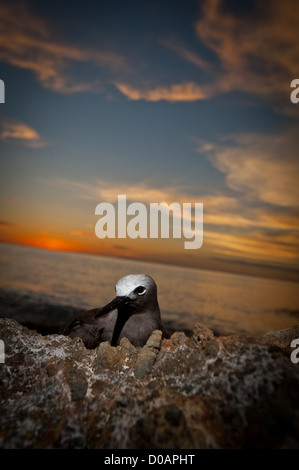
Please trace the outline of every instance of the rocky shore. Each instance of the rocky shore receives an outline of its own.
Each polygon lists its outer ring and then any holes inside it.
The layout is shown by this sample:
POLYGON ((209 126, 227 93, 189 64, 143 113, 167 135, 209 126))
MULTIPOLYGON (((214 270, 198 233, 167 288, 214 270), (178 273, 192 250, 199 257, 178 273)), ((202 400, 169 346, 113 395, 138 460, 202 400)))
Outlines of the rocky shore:
POLYGON ((0 337, 5 347, 5 362, 0 364, 0 448, 91 448, 114 449, 185 449, 208 448, 299 448, 299 365, 290 361, 289 342, 299 334, 298 326, 280 333, 271 332, 261 341, 238 335, 215 337, 212 330, 200 325, 195 326, 192 338, 176 331, 169 340, 161 340, 161 331, 155 331, 143 348, 136 348, 126 339, 122 340, 120 346, 112 347, 107 343, 102 343, 94 350, 87 350, 80 339, 73 339, 56 334, 44 336, 19 324, 15 319, 0 318, 0 337))

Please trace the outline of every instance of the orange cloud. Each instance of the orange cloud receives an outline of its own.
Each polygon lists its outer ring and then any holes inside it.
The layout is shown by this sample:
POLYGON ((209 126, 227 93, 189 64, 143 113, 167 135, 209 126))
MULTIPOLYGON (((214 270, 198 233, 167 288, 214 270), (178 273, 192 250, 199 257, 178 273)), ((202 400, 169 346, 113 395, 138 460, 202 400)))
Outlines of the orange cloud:
POLYGON ((291 210, 285 211, 283 213, 275 211, 263 211, 262 215, 264 220, 268 221, 270 227, 276 228, 280 229, 299 230, 299 211, 298 209, 294 211, 291 210))
MULTIPOLYGON (((74 214, 70 214, 63 226, 57 226, 57 214, 51 218, 47 216, 45 229, 52 233, 41 233, 41 222, 30 224, 31 233, 25 236, 23 228, 21 234, 15 230, 19 242, 47 248, 103 254, 111 256, 121 256, 150 259, 162 262, 176 262, 186 265, 201 266, 202 259, 209 259, 217 257, 227 260, 245 260, 258 262, 263 261, 293 267, 298 263, 299 243, 298 229, 299 225, 299 210, 295 207, 262 204, 256 192, 257 205, 253 205, 248 196, 249 188, 238 189, 236 197, 219 194, 204 194, 195 188, 187 188, 178 185, 161 188, 156 188, 146 181, 127 185, 117 181, 97 180, 85 182, 61 179, 44 179, 43 184, 51 184, 58 189, 68 190, 73 194, 73 198, 84 199, 95 206, 104 201, 115 203, 119 194, 126 194, 128 202, 137 201, 147 204, 151 202, 180 202, 204 202, 204 241, 202 249, 193 253, 191 257, 183 250, 181 240, 135 240, 125 239, 121 248, 118 240, 110 239, 100 240, 95 237, 94 228, 97 219, 94 215, 94 226, 91 220, 86 221, 86 215, 77 211, 74 219, 74 214), (74 228, 80 225, 82 230, 74 228), (192 196, 188 193, 192 189, 192 196)), ((251 155, 252 136, 237 137, 229 141, 230 145, 237 141, 251 155)), ((2 226, 2 241, 13 241, 13 229, 2 226)), ((259 141, 260 150, 263 148, 261 142, 265 145, 265 151, 269 145, 268 138, 259 141)), ((214 145, 212 150, 220 155, 223 149, 214 145)), ((271 180, 270 170, 263 170, 271 180)), ((225 140, 223 146, 228 145, 225 140)))
POLYGON ((116 83, 115 86, 121 93, 131 100, 144 100, 153 102, 157 102, 163 100, 171 102, 175 102, 196 101, 206 99, 208 95, 205 87, 196 84, 192 82, 187 82, 189 83, 175 84, 168 87, 159 86, 152 89, 142 89, 123 83, 116 83))
POLYGON ((239 206, 240 207, 238 211, 233 212, 229 212, 229 210, 215 213, 211 212, 209 206, 206 205, 208 211, 204 217, 205 225, 212 225, 226 227, 231 227, 247 229, 254 228, 280 230, 299 230, 299 214, 293 213, 289 210, 284 213, 270 211, 264 208, 252 208, 254 209, 246 208, 245 204, 239 206))
POLYGON ((43 179, 43 184, 47 184, 67 189, 73 193, 75 198, 90 200, 96 204, 103 201, 113 203, 117 202, 118 194, 125 194, 128 202, 133 201, 143 202, 145 204, 152 202, 165 202, 169 204, 173 202, 177 202, 181 204, 185 202, 203 202, 204 206, 204 224, 233 227, 253 228, 298 229, 299 225, 299 212, 291 208, 284 207, 283 212, 277 210, 263 207, 250 207, 247 203, 247 193, 243 198, 239 196, 234 197, 223 194, 212 195, 196 192, 196 188, 187 188, 193 190, 192 197, 183 186, 172 186, 161 188, 155 188, 151 184, 144 182, 128 185, 117 182, 98 179, 91 183, 80 182, 63 178, 56 179, 43 179))
POLYGON ((161 41, 164 46, 174 51, 181 57, 209 74, 209 79, 208 83, 184 82, 179 84, 147 86, 133 86, 127 83, 117 82, 115 85, 119 91, 131 100, 143 100, 155 102, 163 100, 171 102, 196 101, 210 98, 220 93, 225 93, 236 90, 263 96, 272 100, 274 106, 278 105, 279 111, 292 116, 298 116, 298 109, 290 104, 290 83, 293 78, 297 78, 298 72, 299 43, 298 39, 299 22, 298 17, 295 13, 298 7, 297 0, 272 0, 270 5, 266 2, 258 4, 259 16, 253 20, 246 16, 241 16, 223 8, 224 0, 206 0, 201 3, 201 16, 195 24, 195 31, 202 44, 213 52, 218 59, 218 64, 212 64, 205 61, 177 39, 169 39, 161 41))
POLYGON ((31 14, 23 2, 14 3, 1 1, 0 10, 0 60, 20 68, 31 70, 42 85, 50 90, 65 94, 86 91, 99 91, 100 87, 99 82, 82 82, 68 76, 66 70, 73 63, 92 63, 97 66, 114 70, 125 67, 125 60, 120 56, 112 52, 105 52, 64 44, 54 39, 50 29, 45 22, 31 14))
POLYGON ((224 10, 222 0, 209 0, 202 3, 202 14, 196 25, 196 32, 201 41, 216 54, 220 62, 223 72, 212 85, 216 92, 235 90, 240 90, 256 94, 272 95, 288 93, 291 78, 297 78, 299 49, 298 36, 299 22, 297 12, 298 5, 297 0, 272 0, 271 4, 258 2, 259 19, 252 20, 245 16, 240 16, 224 10))
POLYGON ((64 178, 58 178, 54 179, 42 179, 43 184, 48 184, 67 189, 73 192, 75 197, 82 199, 92 200, 98 202, 104 201, 111 202, 117 202, 118 194, 126 194, 127 200, 145 202, 163 201, 176 200, 178 188, 169 187, 160 189, 143 182, 128 185, 122 183, 98 179, 96 179, 91 183, 77 181, 64 178))
POLYGON ((261 261, 286 262, 287 261, 293 264, 298 263, 299 243, 298 238, 291 235, 285 236, 277 236, 276 239, 270 235, 259 233, 242 234, 234 233, 222 233, 210 231, 204 231, 204 243, 208 246, 208 250, 211 252, 232 256, 231 255, 249 259, 254 259, 261 261))
POLYGON ((73 231, 69 233, 71 234, 70 235, 78 237, 90 237, 94 236, 94 230, 93 232, 89 231, 73 231))
POLYGON ((299 199, 299 187, 297 182, 299 171, 299 163, 297 155, 297 129, 293 128, 276 135, 269 135, 247 134, 232 136, 220 145, 212 148, 211 152, 207 152, 208 158, 216 168, 225 174, 227 185, 232 189, 246 194, 248 198, 281 207, 298 207, 299 199))
POLYGON ((178 40, 174 38, 172 38, 167 40, 161 41, 163 45, 179 54, 183 59, 206 71, 210 71, 212 67, 209 63, 205 61, 195 53, 191 51, 178 40))
POLYGON ((31 147, 37 148, 45 146, 46 144, 41 138, 37 131, 28 125, 21 122, 11 120, 7 120, 2 122, 2 131, 0 134, 0 139, 4 141, 15 141, 24 145, 31 147))

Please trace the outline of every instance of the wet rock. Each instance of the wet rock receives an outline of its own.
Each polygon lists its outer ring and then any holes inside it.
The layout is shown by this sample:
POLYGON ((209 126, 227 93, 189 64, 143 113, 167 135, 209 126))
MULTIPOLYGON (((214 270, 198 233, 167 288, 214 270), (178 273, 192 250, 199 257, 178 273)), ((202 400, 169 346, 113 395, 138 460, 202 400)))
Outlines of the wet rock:
MULTIPOLYGON (((102 343, 94 350, 87 350, 81 340, 58 335, 42 336, 11 319, 0 319, 0 338, 5 342, 5 363, 0 365, 0 448, 142 448, 181 449, 204 448, 276 448, 299 447, 299 369, 298 364, 293 364, 283 350, 245 336, 216 337, 209 328, 197 324, 192 339, 181 332, 175 332, 170 339, 162 339, 161 331, 155 331, 143 348, 136 348, 125 338, 114 348, 108 343, 102 343)), ((280 338, 280 345, 285 345, 284 336, 280 338)), ((270 337, 278 339, 278 333, 270 337)))

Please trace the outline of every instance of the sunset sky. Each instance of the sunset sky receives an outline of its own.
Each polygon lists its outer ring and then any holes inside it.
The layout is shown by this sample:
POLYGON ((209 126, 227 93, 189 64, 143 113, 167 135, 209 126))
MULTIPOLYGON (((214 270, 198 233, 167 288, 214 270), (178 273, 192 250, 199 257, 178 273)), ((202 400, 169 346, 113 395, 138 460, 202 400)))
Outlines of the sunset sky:
POLYGON ((0 4, 0 78, 5 82, 5 103, 0 105, 0 210, 0 241, 61 250, 86 252, 204 268, 299 280, 299 105, 290 101, 290 82, 299 76, 299 6, 297 0, 242 1, 232 0, 79 1, 68 2, 28 0, 24 2, 3 0, 0 4), (98 239, 95 234, 95 207, 101 202, 116 202, 118 194, 126 194, 129 202, 180 202, 202 202, 204 206, 204 242, 200 250, 185 250, 182 239, 98 239))

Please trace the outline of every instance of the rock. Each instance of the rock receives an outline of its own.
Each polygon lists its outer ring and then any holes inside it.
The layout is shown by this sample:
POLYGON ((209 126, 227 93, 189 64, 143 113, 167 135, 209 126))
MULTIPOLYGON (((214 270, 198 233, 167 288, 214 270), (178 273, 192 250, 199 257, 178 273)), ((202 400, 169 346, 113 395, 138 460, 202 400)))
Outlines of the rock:
POLYGON ((161 346, 162 336, 162 332, 159 330, 155 330, 150 337, 149 337, 145 346, 146 348, 150 348, 154 350, 159 351, 161 346))
POLYGON ((196 325, 194 329, 193 336, 193 337, 196 342, 204 344, 210 340, 214 338, 214 334, 212 330, 206 327, 200 325, 196 325))
POLYGON ((87 350, 81 340, 58 335, 42 336, 11 319, 3 318, 0 322, 0 338, 5 342, 5 363, 0 365, 0 448, 88 448, 121 449, 145 448, 154 449, 237 448, 274 448, 299 447, 299 365, 293 364, 283 350, 245 336, 215 337, 212 330, 199 325, 195 327, 193 337, 187 337, 183 332, 175 332, 170 339, 162 339, 161 331, 155 331, 143 348, 136 348, 125 338, 114 348, 108 343, 102 343, 94 350, 87 350))
POLYGON ((146 345, 142 349, 138 357, 134 367, 134 371, 135 377, 140 378, 144 377, 150 373, 152 369, 161 346, 162 336, 162 332, 156 329, 148 339, 146 345))
POLYGON ((289 356, 293 350, 290 345, 293 339, 299 338, 299 324, 292 327, 282 330, 273 331, 271 330, 266 333, 263 338, 263 342, 269 344, 275 345, 281 349, 289 356))

